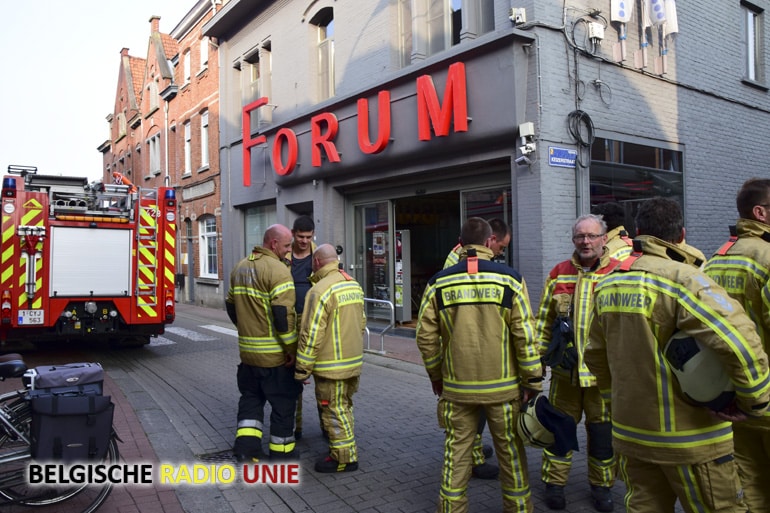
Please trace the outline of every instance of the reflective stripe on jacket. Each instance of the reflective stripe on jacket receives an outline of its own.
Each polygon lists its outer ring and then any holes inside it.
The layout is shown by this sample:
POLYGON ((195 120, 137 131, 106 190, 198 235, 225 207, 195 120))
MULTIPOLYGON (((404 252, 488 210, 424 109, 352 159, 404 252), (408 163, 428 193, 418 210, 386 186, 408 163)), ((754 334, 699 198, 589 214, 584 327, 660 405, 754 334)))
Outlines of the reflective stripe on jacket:
POLYGON ((607 232, 607 237, 608 241, 605 247, 605 253, 610 257, 622 261, 626 259, 632 252, 631 241, 623 225, 621 225, 607 232))
POLYGON ((621 262, 610 257, 606 250, 592 270, 584 271, 576 253, 572 258, 556 265, 550 272, 546 280, 538 311, 535 325, 540 352, 544 354, 551 340, 552 325, 557 316, 567 316, 572 319, 574 328, 574 341, 578 356, 577 371, 570 372, 558 367, 551 371, 565 377, 581 387, 596 386, 596 379, 584 363, 583 353, 588 341, 589 323, 593 305, 593 290, 597 281, 616 267, 621 262))
MULTIPOLYGON (((755 325, 766 352, 770 349, 770 226, 754 220, 739 219, 736 226, 738 239, 723 255, 716 254, 706 263, 705 272, 720 285, 734 298, 741 303, 755 325)), ((762 419, 750 419, 746 425, 770 430, 770 412, 766 412, 762 419)))
POLYGON ((491 262, 492 251, 482 246, 470 245, 463 250, 476 249, 478 269, 475 273, 468 273, 468 259, 439 272, 430 279, 422 297, 416 334, 416 341, 429 377, 433 381, 443 380, 443 398, 452 402, 494 404, 518 399, 520 385, 535 390, 542 390, 542 370, 525 282, 518 272, 502 264, 491 262))
POLYGON ((238 322, 238 336, 240 356, 243 363, 260 367, 275 367, 285 364, 285 352, 296 352, 297 335, 295 329, 295 293, 293 280, 288 268, 272 251, 259 246, 254 248, 250 256, 242 260, 236 265, 231 274, 227 302, 235 305, 238 322), (274 322, 273 307, 285 308, 288 330, 279 332, 274 322))
POLYGON ((663 464, 691 464, 711 461, 733 452, 731 425, 716 418, 707 408, 692 405, 686 401, 662 352, 667 342, 676 330, 682 330, 713 350, 720 356, 736 390, 738 405, 745 412, 760 416, 770 399, 770 380, 767 357, 749 319, 738 302, 734 300, 717 284, 693 266, 694 258, 674 245, 649 236, 639 236, 643 254, 631 264, 628 271, 617 270, 599 281, 594 292, 594 316, 590 334, 590 342, 585 351, 585 361, 596 377, 602 396, 611 408, 614 446, 618 452, 646 461, 663 464))
POLYGON ((442 269, 445 269, 449 267, 458 263, 460 259, 460 255, 462 248, 462 244, 457 244, 450 252, 446 258, 442 269))
POLYGON ((311 278, 315 283, 306 296, 299 340, 295 377, 302 380, 312 374, 329 379, 344 379, 360 375, 363 361, 363 334, 366 324, 364 304, 364 293, 358 282, 339 269, 338 262, 334 261, 319 269, 311 278))

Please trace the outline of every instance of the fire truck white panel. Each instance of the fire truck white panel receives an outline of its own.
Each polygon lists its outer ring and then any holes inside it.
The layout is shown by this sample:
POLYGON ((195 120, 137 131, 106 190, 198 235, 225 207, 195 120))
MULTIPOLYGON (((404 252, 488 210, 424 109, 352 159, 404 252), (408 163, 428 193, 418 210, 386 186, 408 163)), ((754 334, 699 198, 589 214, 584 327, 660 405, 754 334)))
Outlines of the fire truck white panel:
POLYGON ((132 294, 131 277, 131 241, 132 230, 115 229, 82 228, 60 227, 51 227, 51 259, 50 296, 90 296, 124 296, 132 294))

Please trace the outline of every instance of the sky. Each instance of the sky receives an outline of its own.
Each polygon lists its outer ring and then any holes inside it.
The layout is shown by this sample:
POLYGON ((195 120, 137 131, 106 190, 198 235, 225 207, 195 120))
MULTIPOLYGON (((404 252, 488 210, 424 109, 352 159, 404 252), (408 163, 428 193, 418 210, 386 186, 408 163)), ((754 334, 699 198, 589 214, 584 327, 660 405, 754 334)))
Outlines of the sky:
POLYGON ((127 47, 131 56, 146 58, 151 16, 160 15, 160 32, 169 34, 195 4, 197 0, 133 0, 126 2, 111 0, 44 0, 36 2, 9 2, 4 5, 4 26, 0 33, 4 72, 0 84, 0 174, 6 174, 9 164, 35 166, 40 174, 85 176, 92 180, 102 176, 102 154, 96 149, 109 138, 106 118, 113 110, 117 87, 121 49, 127 47))

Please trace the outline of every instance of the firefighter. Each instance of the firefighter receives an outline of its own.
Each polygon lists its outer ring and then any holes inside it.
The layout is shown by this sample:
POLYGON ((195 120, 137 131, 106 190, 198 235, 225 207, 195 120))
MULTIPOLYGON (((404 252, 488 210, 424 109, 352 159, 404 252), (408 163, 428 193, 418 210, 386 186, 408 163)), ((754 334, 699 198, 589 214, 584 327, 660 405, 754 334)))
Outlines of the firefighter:
MULTIPOLYGON (((610 257, 605 247, 607 240, 607 226, 600 216, 589 214, 578 218, 572 226, 572 240, 575 249, 571 258, 556 265, 547 276, 537 315, 536 331, 541 350, 552 370, 549 397, 550 403, 559 410, 570 415, 578 423, 584 415, 588 442, 588 478, 595 510, 602 512, 612 511, 614 507, 611 492, 616 475, 616 461, 613 453, 609 413, 601 398, 595 379, 583 362, 583 351, 588 342, 589 320, 592 305, 593 289, 597 281, 615 268, 620 262, 610 257)), ((561 510, 567 506, 564 491, 571 467, 573 451, 558 451, 556 447, 548 447, 543 451, 541 480, 545 483, 545 503, 551 509, 561 510)))
POLYGON ((682 212, 677 202, 663 198, 653 198, 641 203, 636 218, 637 237, 634 241, 635 252, 613 272, 597 284, 594 293, 594 315, 585 360, 594 375, 612 416, 613 445, 621 460, 620 471, 627 486, 625 501, 628 512, 673 512, 677 498, 686 512, 746 512, 733 455, 733 438, 730 420, 738 420, 746 415, 759 416, 767 409, 770 392, 767 358, 752 323, 740 305, 721 287, 693 265, 693 257, 677 246, 684 236, 682 212), (718 354, 736 391, 735 400, 716 413, 687 399, 662 350, 678 329, 718 354))
MULTIPOLYGON (((745 182, 738 193, 736 202, 739 215, 735 229, 735 235, 719 249, 706 265, 705 272, 718 283, 722 285, 732 297, 742 304, 755 324, 766 353, 770 348, 770 179, 754 179, 745 182)), ((740 477, 744 488, 746 502, 752 513, 770 512, 770 488, 767 484, 770 473, 770 412, 762 417, 734 424, 733 428, 736 460, 738 464, 740 477)))
MULTIPOLYGON (((472 476, 481 479, 497 479, 500 468, 485 461, 493 455, 493 448, 488 445, 483 445, 482 436, 486 423, 486 419, 482 412, 480 419, 476 437, 474 441, 472 456, 473 460, 472 476)), ((493 218, 488 221, 492 229, 492 236, 489 247, 493 252, 494 257, 500 256, 509 245, 511 240, 511 228, 504 221, 498 218, 493 218)), ((463 246, 461 242, 454 247, 445 260, 444 269, 459 262, 465 256, 462 250, 463 246)))
POLYGON ((241 362, 238 367, 237 382, 241 395, 238 406, 236 440, 232 451, 238 461, 259 461, 263 459, 262 442, 265 401, 271 405, 269 452, 271 459, 290 459, 295 457, 294 419, 297 398, 302 386, 293 379, 297 340, 295 325, 295 292, 291 273, 281 259, 291 247, 291 232, 286 226, 272 225, 265 232, 262 246, 256 246, 248 257, 240 261, 232 271, 226 305, 228 315, 237 328, 241 362))
POLYGON ((621 261, 625 260, 632 252, 632 243, 629 234, 624 225, 625 219, 625 213, 623 208, 618 202, 608 202, 595 205, 591 210, 591 213, 601 216, 607 227, 607 234, 606 251, 610 257, 621 261))
MULTIPOLYGON (((488 221, 492 229, 493 233, 490 243, 490 248, 493 252, 494 258, 502 255, 511 242, 511 231, 510 226, 505 223, 502 219, 497 218, 493 218, 488 221)), ((443 269, 455 264, 461 259, 463 246, 461 241, 454 247, 446 257, 443 269)))
POLYGON ((313 254, 313 274, 311 278, 314 284, 307 294, 299 339, 295 379, 301 383, 312 374, 314 378, 316 398, 324 431, 329 438, 329 453, 316 462, 315 471, 323 473, 348 472, 358 470, 358 453, 354 435, 353 396, 358 389, 363 357, 363 335, 366 325, 364 306, 364 293, 359 284, 340 267, 334 246, 323 244, 313 254))
POLYGON ((481 413, 485 413, 499 462, 504 512, 532 512, 533 508, 527 474, 526 455, 515 429, 522 399, 525 403, 542 389, 542 372, 526 285, 520 273, 502 264, 492 262, 492 229, 485 220, 473 216, 465 222, 461 230, 461 240, 466 258, 433 276, 429 281, 422 299, 416 333, 416 340, 434 392, 440 399, 440 414, 445 430, 444 459, 437 512, 445 513, 468 511, 467 487, 471 475, 472 459, 471 453, 481 413))
MULTIPOLYGON (((313 241, 315 226, 312 217, 303 214, 294 221, 292 229, 292 249, 283 256, 290 268, 295 287, 296 300, 295 309, 297 321, 297 332, 299 333, 301 329, 300 323, 304 306, 305 297, 311 286, 310 279, 312 272, 312 255, 317 247, 313 241)), ((300 440, 302 436, 302 395, 301 392, 297 402, 295 421, 295 439, 300 440)))

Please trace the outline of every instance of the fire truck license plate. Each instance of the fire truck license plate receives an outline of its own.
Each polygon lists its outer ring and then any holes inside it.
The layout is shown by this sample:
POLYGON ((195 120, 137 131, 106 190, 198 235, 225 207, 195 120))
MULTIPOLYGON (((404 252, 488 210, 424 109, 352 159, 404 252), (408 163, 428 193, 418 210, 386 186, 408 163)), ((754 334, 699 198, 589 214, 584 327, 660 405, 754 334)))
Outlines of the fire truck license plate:
POLYGON ((19 310, 18 315, 18 324, 23 325, 44 324, 44 310, 19 310))

